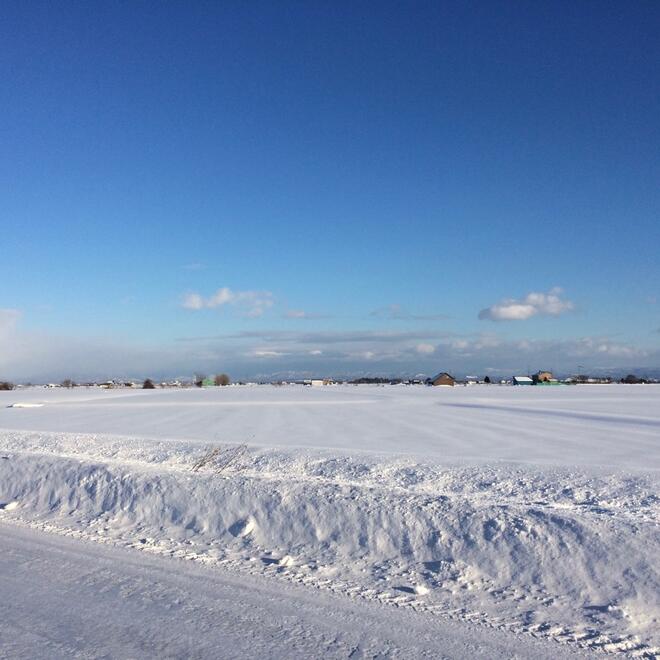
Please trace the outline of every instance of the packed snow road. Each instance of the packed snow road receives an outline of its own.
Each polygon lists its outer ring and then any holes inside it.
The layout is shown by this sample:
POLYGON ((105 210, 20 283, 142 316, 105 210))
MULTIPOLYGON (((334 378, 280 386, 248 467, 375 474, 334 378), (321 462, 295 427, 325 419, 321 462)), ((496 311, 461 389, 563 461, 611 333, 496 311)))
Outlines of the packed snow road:
POLYGON ((172 559, 166 559, 0 524, 0 658, 62 659, 83 658, 322 658, 533 658, 589 657, 582 653, 540 640, 520 638, 464 624, 446 622, 375 604, 354 602, 326 593, 277 584, 253 577, 241 577, 172 559))

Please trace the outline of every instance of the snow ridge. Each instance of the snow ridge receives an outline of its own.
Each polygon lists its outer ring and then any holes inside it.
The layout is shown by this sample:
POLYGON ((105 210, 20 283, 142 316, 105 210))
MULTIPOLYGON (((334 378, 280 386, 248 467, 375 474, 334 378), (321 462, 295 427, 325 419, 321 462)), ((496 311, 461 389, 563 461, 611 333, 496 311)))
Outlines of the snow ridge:
POLYGON ((62 533, 251 573, 261 573, 323 589, 429 613, 637 657, 653 657, 659 649, 660 585, 656 561, 660 553, 658 478, 655 473, 599 473, 505 463, 484 465, 444 465, 413 456, 384 456, 357 452, 253 447, 248 444, 204 443, 102 435, 0 431, 0 518, 62 533))

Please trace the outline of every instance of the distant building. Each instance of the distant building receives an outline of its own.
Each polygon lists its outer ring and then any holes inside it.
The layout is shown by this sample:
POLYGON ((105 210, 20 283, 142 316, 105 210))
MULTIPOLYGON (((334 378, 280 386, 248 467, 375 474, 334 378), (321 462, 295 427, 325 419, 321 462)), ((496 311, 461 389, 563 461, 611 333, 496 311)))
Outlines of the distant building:
POLYGON ((564 383, 571 384, 609 384, 613 383, 612 377, 608 376, 596 377, 579 374, 579 375, 567 377, 564 381, 564 383))
POLYGON ((548 371, 539 371, 531 377, 535 384, 543 382, 547 382, 554 381, 554 377, 552 373, 548 371))
POLYGON ((444 372, 440 372, 432 378, 427 381, 429 385, 434 386, 455 386, 455 378, 448 373, 444 372))
POLYGON ((512 380, 514 386, 515 385, 534 385, 534 380, 531 378, 527 376, 514 376, 512 380))

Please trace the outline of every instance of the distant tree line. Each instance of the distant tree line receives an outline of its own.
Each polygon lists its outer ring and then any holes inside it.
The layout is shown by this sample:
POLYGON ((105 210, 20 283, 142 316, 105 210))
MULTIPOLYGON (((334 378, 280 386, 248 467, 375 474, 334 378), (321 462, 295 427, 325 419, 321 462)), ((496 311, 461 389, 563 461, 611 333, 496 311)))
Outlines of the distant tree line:
POLYGON ((210 382, 208 377, 204 374, 196 374, 194 381, 196 386, 201 388, 206 384, 212 384, 216 386, 225 386, 229 385, 231 381, 229 376, 225 373, 221 373, 214 376, 210 382))
POLYGON ((399 384, 403 381, 400 379, 395 379, 380 377, 362 377, 349 381, 350 384, 399 384))
POLYGON ((633 374, 629 374, 622 378, 621 377, 620 383, 627 384, 645 384, 651 381, 644 378, 640 378, 633 374))
MULTIPOLYGON (((395 385, 403 383, 415 383, 423 381, 409 380, 404 380, 400 378, 374 377, 363 376, 347 382, 354 385, 363 384, 390 384, 395 385)), ((205 385, 226 386, 231 383, 230 377, 225 373, 220 373, 211 378, 204 374, 196 374, 194 378, 194 384, 200 388, 205 385)), ((639 377, 634 374, 628 374, 617 381, 623 384, 650 384, 659 382, 656 378, 639 377)), ((0 391, 6 391, 15 389, 15 384, 8 381, 0 381, 0 391)), ((76 382, 68 378, 61 381, 60 386, 64 388, 71 388, 79 386, 76 382)), ((142 384, 142 389, 155 389, 156 385, 151 378, 146 378, 142 384)), ((578 383, 585 383, 590 381, 589 377, 581 374, 575 377, 574 381, 578 383)), ((600 378, 600 382, 614 382, 611 377, 600 378)), ((488 384, 492 382, 490 376, 485 376, 482 382, 488 384)), ((89 386, 95 383, 84 383, 89 386)), ((128 387, 133 383, 126 383, 128 387)), ((32 385, 28 382, 27 387, 32 385)))

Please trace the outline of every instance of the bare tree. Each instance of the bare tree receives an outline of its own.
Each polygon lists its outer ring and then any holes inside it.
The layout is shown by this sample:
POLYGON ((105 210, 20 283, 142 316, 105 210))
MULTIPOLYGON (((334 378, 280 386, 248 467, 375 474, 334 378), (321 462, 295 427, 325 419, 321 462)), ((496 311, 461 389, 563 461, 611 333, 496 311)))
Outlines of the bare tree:
POLYGON ((230 381, 230 379, 228 375, 223 373, 222 374, 216 375, 214 379, 214 384, 217 386, 225 386, 229 385, 230 381))
POLYGON ((148 378, 144 380, 142 388, 145 389, 155 389, 155 385, 151 379, 148 378))
POLYGON ((64 379, 61 383, 61 387, 67 388, 71 388, 75 387, 75 385, 74 380, 66 378, 68 379, 64 379))
POLYGON ((14 385, 13 383, 5 381, 1 381, 3 382, 0 382, 0 390, 13 390, 15 386, 14 385))

